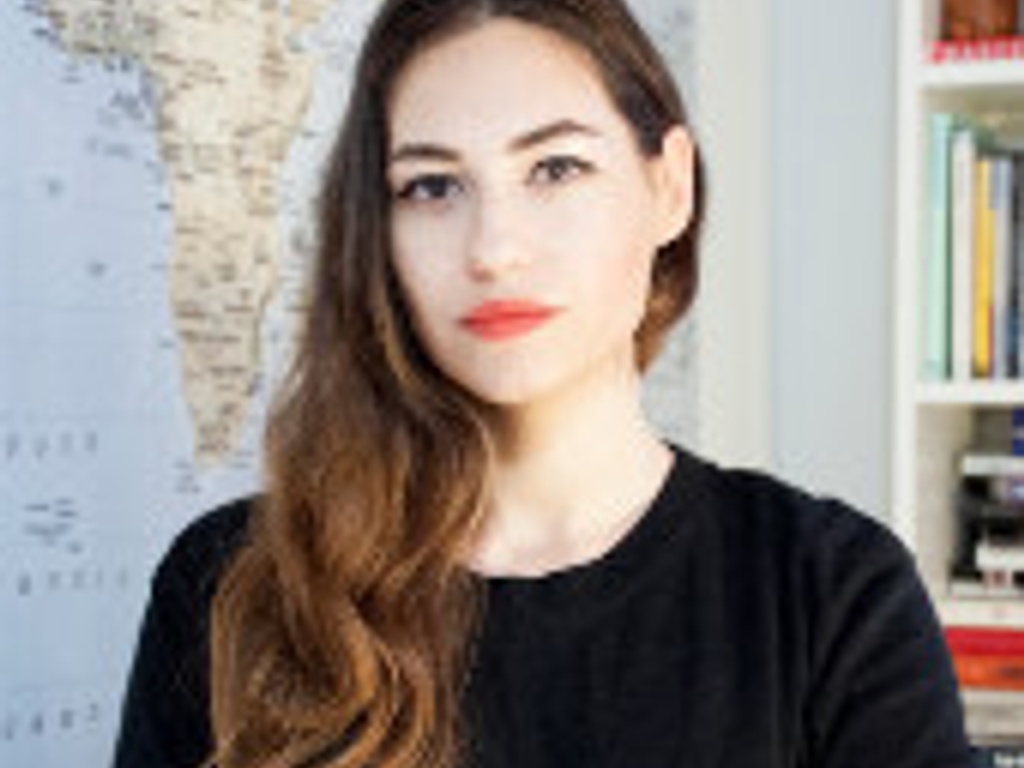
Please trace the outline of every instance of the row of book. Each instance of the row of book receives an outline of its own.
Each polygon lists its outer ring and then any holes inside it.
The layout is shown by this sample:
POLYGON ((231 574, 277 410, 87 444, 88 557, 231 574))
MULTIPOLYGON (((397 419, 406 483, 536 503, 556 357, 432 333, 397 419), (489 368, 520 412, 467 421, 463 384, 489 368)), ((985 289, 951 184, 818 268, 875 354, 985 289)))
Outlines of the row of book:
POLYGON ((1015 145, 974 120, 948 112, 936 112, 929 117, 929 230, 924 278, 924 378, 929 381, 1024 378, 1024 145, 1015 145))
POLYGON ((965 708, 966 724, 971 740, 976 746, 975 765, 997 768, 1024 768, 1024 629, 1005 629, 986 627, 952 626, 945 629, 946 640, 953 660, 965 708))

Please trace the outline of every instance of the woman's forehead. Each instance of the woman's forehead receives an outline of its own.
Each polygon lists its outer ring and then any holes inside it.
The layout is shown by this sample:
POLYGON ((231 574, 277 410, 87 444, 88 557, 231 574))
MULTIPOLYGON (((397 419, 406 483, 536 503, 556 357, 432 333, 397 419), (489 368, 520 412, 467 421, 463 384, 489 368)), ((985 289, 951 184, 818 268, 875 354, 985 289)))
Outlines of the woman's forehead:
POLYGON ((546 28, 510 19, 494 19, 443 40, 418 53, 401 72, 392 91, 389 107, 389 129, 393 147, 408 142, 473 143, 507 143, 516 137, 545 125, 567 120, 612 132, 625 128, 592 58, 577 44, 546 28))

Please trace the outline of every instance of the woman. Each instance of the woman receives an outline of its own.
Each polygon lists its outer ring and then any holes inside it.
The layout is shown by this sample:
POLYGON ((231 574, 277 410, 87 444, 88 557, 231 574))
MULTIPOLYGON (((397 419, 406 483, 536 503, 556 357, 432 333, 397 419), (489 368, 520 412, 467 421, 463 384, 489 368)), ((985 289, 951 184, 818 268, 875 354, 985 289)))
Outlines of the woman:
POLYGON ((384 4, 364 46, 345 122, 326 177, 320 210, 321 242, 304 339, 295 369, 268 426, 266 494, 207 515, 178 539, 157 575, 126 704, 117 763, 121 768, 188 768, 210 757, 222 768, 374 767, 775 766, 965 766, 967 754, 955 684, 937 625, 906 553, 880 526, 835 502, 814 499, 761 475, 721 470, 659 439, 639 411, 639 375, 694 294, 702 193, 700 165, 679 99, 664 65, 619 0, 392 0, 384 4))

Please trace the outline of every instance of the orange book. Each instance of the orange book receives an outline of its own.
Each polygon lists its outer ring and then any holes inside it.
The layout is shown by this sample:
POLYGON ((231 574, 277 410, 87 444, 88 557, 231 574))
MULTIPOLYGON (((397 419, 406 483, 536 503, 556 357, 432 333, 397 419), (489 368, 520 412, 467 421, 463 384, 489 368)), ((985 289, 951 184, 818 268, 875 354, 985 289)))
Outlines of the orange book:
POLYGON ((954 654, 953 660, 960 687, 1024 691, 1024 655, 968 655, 954 654))
POLYGON ((973 325, 973 373, 975 378, 991 378, 993 366, 993 317, 994 305, 993 288, 995 255, 994 248, 994 216, 991 205, 991 160, 981 156, 976 165, 975 202, 975 225, 973 296, 974 300, 973 325))

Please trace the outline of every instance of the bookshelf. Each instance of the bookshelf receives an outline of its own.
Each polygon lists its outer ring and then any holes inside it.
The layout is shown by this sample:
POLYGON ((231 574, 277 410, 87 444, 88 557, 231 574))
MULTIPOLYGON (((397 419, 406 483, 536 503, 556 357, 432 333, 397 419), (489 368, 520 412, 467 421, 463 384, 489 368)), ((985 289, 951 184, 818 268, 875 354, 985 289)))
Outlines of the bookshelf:
POLYGON ((892 500, 895 529, 918 557, 919 568, 945 624, 1024 628, 1024 598, 956 597, 951 595, 949 570, 957 533, 954 498, 959 480, 958 458, 973 442, 977 416, 984 411, 1003 411, 1024 405, 1024 380, 929 381, 923 373, 925 314, 924 286, 930 235, 929 146, 929 119, 934 112, 951 112, 986 123, 1024 121, 1024 59, 932 63, 927 54, 939 36, 941 0, 901 0, 898 97, 897 236, 894 263, 894 361, 892 500))
MULTIPOLYGON (((953 63, 931 64, 924 61, 923 54, 914 63, 917 70, 917 79, 922 89, 928 92, 940 94, 944 91, 949 91, 961 98, 968 98, 981 94, 990 96, 1002 93, 1012 98, 1015 93, 1019 99, 1019 87, 1024 80, 1024 61, 983 61, 964 63, 953 63), (956 93, 964 89, 970 90, 971 93, 956 93)), ((913 5, 912 1, 904 5, 913 5)))

